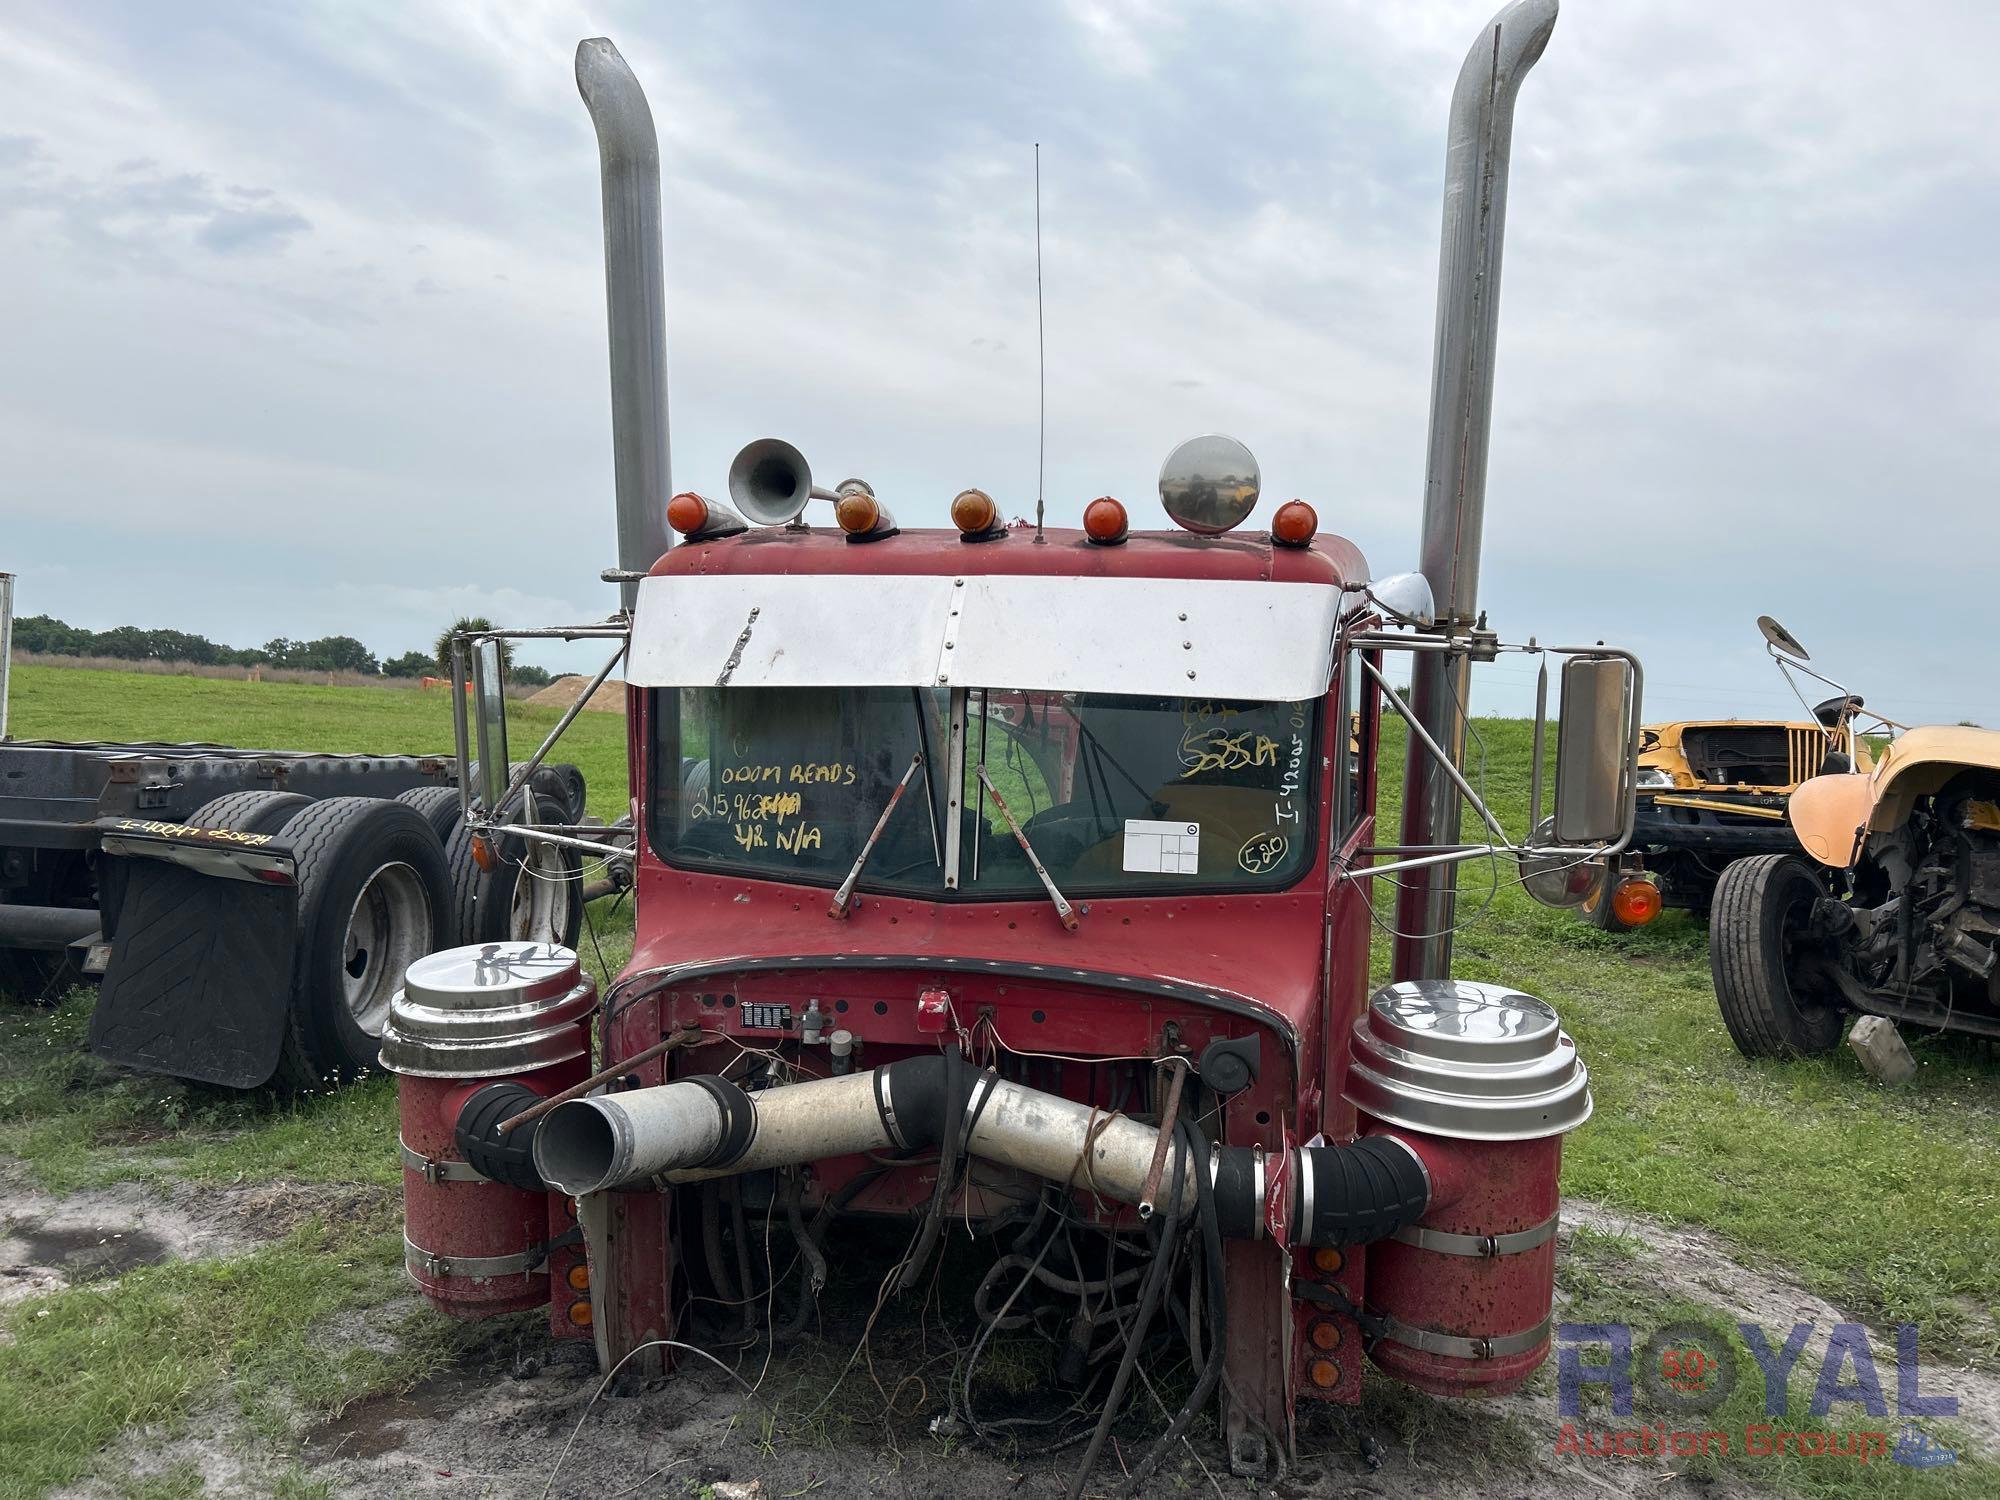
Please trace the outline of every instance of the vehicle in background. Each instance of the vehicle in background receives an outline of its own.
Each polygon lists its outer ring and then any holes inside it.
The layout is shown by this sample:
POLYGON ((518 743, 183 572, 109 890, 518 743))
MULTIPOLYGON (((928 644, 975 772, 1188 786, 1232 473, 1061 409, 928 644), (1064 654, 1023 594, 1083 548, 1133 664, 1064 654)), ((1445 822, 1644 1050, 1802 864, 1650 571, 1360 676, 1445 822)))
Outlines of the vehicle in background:
POLYGON ((1579 909, 1587 918, 1608 931, 1624 931, 1650 922, 1663 910, 1679 908, 1707 917, 1718 878, 1730 862, 1753 854, 1796 854, 1800 848, 1784 813, 1788 796, 1805 780, 1819 773, 1831 755, 1846 755, 1857 769, 1872 769, 1869 748, 1852 723, 1862 700, 1842 696, 1815 705, 1812 720, 1691 720, 1647 725, 1642 729, 1636 786, 1636 822, 1633 841, 1579 909))
MULTIPOLYGON (((1718 883, 1710 931, 1711 962, 1721 1013, 1738 1049, 1751 1056, 1795 1056, 1823 1052, 1839 1043, 1846 1013, 1882 1016, 1899 1023, 2000 1038, 2000 732, 1969 726, 1905 726, 1878 719, 1880 729, 1902 731, 1874 753, 1872 766, 1843 764, 1840 757, 1792 793, 1787 813, 1802 852, 1761 854, 1732 864, 1718 883)), ((1820 678, 1795 638, 1767 618, 1760 622, 1781 669, 1820 678)))
MULTIPOLYGON (((582 865, 575 853, 516 840, 499 844, 484 864, 475 857, 451 758, 261 751, 214 744, 0 741, 0 992, 15 1001, 55 1002, 81 981, 101 980, 90 1032, 93 1053, 128 1066, 242 1089, 273 1083, 293 1089, 349 1080, 373 1065, 391 994, 411 960, 468 941, 530 938, 574 943, 582 908, 582 865)), ((540 770, 533 792, 554 816, 581 817, 585 784, 574 766, 540 770)))

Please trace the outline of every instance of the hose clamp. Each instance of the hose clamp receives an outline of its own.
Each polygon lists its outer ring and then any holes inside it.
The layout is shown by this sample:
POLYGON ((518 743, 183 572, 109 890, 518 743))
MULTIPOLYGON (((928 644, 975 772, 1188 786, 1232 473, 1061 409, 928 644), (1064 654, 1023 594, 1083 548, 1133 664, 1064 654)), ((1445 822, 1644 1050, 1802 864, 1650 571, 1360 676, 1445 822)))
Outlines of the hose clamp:
POLYGON ((1380 1323, 1383 1340, 1426 1353, 1467 1360, 1488 1360, 1526 1353, 1547 1339, 1552 1325, 1552 1314, 1545 1315, 1535 1326, 1517 1332, 1479 1338, 1449 1334, 1405 1323, 1388 1314, 1371 1313, 1380 1323))
POLYGON ((1392 1237, 1397 1241, 1436 1253, 1477 1258, 1490 1258, 1521 1253, 1547 1243, 1557 1232, 1560 1215, 1559 1211, 1543 1221, 1526 1229, 1493 1235, 1471 1235, 1443 1231, 1412 1225, 1397 1230, 1392 1237))
POLYGON ((399 1154, 403 1168, 419 1173, 427 1184, 435 1185, 447 1182, 483 1182, 489 1180, 464 1160, 432 1158, 418 1152, 399 1136, 399 1154))
POLYGON ((756 1113, 754 1098, 739 1086, 715 1075, 697 1075, 683 1081, 702 1088, 716 1102, 721 1118, 721 1129, 716 1148, 700 1161, 688 1163, 693 1170, 704 1170, 726 1167, 740 1158, 749 1147, 755 1135, 756 1113))
POLYGON ((405 1236, 405 1267, 411 1274, 441 1278, 463 1278, 481 1280, 536 1271, 546 1264, 549 1248, 545 1243, 515 1254, 495 1256, 446 1256, 416 1245, 405 1236))
POLYGON ((1262 1239, 1265 1231, 1266 1159, 1262 1150, 1253 1153, 1253 1166, 1255 1190, 1255 1211, 1253 1239, 1262 1239))
POLYGON ((963 1119, 963 1128, 969 1135, 999 1081, 998 1074, 991 1070, 982 1070, 969 1092, 963 1119))
POLYGON ((1310 1238, 1313 1230, 1314 1184, 1313 1157, 1304 1150, 1300 1149, 1292 1152, 1299 1178, 1300 1217, 1292 1235, 1294 1242, 1310 1238))
POLYGON ((886 1066, 873 1069, 873 1086, 878 1113, 886 1130, 896 1148, 908 1150, 908 1143, 900 1129, 891 1095, 890 1069, 886 1066))
POLYGON ((1424 1184, 1427 1204, 1435 1195, 1435 1189, 1429 1168, 1423 1157, 1413 1144, 1402 1136, 1392 1132, 1384 1132, 1371 1138, 1387 1140, 1402 1148, 1410 1157, 1415 1164, 1424 1184))

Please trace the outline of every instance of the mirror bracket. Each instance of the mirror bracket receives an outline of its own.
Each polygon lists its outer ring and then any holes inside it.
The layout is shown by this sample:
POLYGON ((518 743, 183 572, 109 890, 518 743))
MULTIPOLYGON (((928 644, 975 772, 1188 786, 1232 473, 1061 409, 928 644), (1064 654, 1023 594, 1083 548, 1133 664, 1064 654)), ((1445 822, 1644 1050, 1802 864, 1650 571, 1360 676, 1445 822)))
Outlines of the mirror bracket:
POLYGON ((604 841, 602 827, 561 818, 525 817, 515 801, 561 737, 625 657, 629 647, 630 619, 623 612, 604 622, 592 625, 490 630, 454 634, 451 646, 453 717, 457 775, 462 817, 477 833, 519 836, 574 849, 629 865, 634 850, 604 841), (610 657, 575 698, 526 762, 511 766, 507 746, 504 675, 500 666, 500 642, 525 639, 604 640, 616 643, 610 657), (477 786, 473 772, 475 755, 478 766, 477 786))
POLYGON ((1483 626, 1469 632, 1367 630, 1342 634, 1335 647, 1377 684, 1385 699, 1487 828, 1487 843, 1444 846, 1373 845, 1360 852, 1371 857, 1389 856, 1385 862, 1343 868, 1337 879, 1356 881, 1418 868, 1508 854, 1528 868, 1558 869, 1611 859, 1628 848, 1636 827, 1636 785, 1643 675, 1638 659, 1629 651, 1605 646, 1542 646, 1532 640, 1522 645, 1507 644, 1483 626), (1546 780, 1547 700, 1545 664, 1538 683, 1531 779, 1534 822, 1524 839, 1509 836, 1480 793, 1415 718, 1408 704, 1367 655, 1387 651, 1463 653, 1478 661, 1491 661, 1506 653, 1562 658, 1567 688, 1574 668, 1585 712, 1558 721, 1557 772, 1568 749, 1573 766, 1581 755, 1604 763, 1597 769, 1611 773, 1578 791, 1578 783, 1554 777, 1556 812, 1575 839, 1557 835, 1558 817, 1541 818, 1540 805, 1546 780), (1607 826, 1605 812, 1615 813, 1615 826, 1607 826))

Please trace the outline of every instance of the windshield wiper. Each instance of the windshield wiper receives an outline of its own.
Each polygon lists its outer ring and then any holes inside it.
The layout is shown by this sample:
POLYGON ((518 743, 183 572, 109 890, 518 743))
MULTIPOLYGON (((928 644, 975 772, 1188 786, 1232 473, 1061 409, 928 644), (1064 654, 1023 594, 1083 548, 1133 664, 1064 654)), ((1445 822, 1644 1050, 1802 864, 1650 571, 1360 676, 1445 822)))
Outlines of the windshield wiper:
POLYGON ((923 751, 918 749, 890 796, 848 874, 836 892, 827 912, 830 918, 844 919, 848 916, 854 889, 868 860, 881 837, 886 826, 907 789, 915 773, 926 761, 923 751))
POLYGON ((1009 827, 1030 864, 1053 902, 1063 926, 1068 930, 1075 931, 1079 924, 1075 911, 1056 885, 1024 832, 990 778, 983 761, 977 767, 978 778, 1009 827))

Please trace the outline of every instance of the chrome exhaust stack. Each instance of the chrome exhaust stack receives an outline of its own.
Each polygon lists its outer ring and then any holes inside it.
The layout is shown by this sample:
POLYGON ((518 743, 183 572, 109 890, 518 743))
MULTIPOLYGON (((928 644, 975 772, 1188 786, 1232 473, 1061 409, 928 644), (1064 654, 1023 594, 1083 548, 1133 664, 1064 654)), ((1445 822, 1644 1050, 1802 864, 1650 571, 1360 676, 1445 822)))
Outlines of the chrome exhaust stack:
MULTIPOLYGON (((1542 54, 1558 16, 1558 0, 1515 0, 1486 25, 1468 53, 1452 95, 1449 119, 1421 564, 1435 599, 1437 630, 1462 635, 1475 627, 1490 431, 1501 267, 1514 106, 1521 82, 1542 54)), ((1449 977, 1457 865, 1442 864, 1405 873, 1396 905, 1394 973, 1397 980, 1449 977)), ((1416 652, 1410 699, 1415 718, 1461 769, 1465 761, 1467 652, 1416 652)), ((1413 734, 1407 757, 1402 842, 1410 846, 1453 845, 1460 841, 1461 796, 1451 779, 1413 734)))
POLYGON ((638 580, 672 544, 665 511, 671 485, 665 357, 664 292, 659 151, 654 121, 642 88, 611 40, 594 37, 578 44, 574 74, 598 136, 602 186, 619 577, 623 606, 629 611, 636 603, 638 580))

